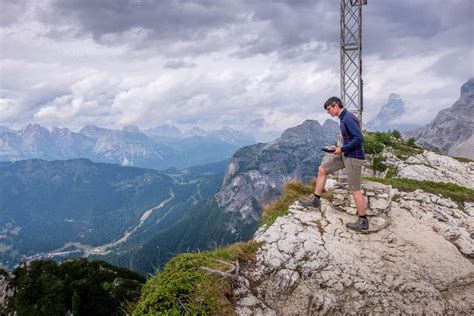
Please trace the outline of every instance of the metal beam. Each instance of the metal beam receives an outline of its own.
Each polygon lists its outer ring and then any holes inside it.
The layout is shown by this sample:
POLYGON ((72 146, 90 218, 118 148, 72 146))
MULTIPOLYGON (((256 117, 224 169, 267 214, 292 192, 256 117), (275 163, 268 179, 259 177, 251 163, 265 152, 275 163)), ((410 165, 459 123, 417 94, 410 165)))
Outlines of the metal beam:
POLYGON ((348 110, 356 114, 359 120, 359 123, 362 127, 363 97, 362 62, 362 5, 367 5, 367 0, 340 0, 340 6, 341 10, 340 25, 341 30, 340 37, 340 76, 341 98, 344 105, 348 110))

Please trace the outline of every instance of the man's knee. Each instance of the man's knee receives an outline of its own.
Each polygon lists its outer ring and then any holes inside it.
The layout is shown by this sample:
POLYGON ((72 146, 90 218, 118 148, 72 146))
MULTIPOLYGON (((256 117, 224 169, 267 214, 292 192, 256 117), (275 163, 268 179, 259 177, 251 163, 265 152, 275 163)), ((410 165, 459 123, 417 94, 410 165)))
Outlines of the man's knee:
POLYGON ((320 166, 318 170, 318 175, 325 176, 327 176, 327 173, 323 166, 320 166))

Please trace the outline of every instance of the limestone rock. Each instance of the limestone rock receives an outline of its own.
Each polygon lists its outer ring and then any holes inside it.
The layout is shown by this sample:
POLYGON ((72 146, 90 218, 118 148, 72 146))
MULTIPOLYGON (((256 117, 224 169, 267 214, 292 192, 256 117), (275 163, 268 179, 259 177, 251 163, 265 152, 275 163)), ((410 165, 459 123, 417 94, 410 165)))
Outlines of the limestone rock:
POLYGON ((410 193, 400 192, 382 184, 368 182, 363 186, 372 208, 384 207, 377 217, 369 217, 370 225, 379 228, 368 234, 358 234, 345 228, 345 223, 356 219, 341 208, 350 206, 348 192, 342 187, 334 187, 334 201, 323 200, 320 211, 304 208, 297 202, 290 207, 288 215, 279 218, 270 226, 260 227, 253 239, 264 244, 257 253, 256 264, 241 271, 254 286, 248 290, 250 298, 244 297, 236 301, 239 315, 377 314, 471 314, 474 309, 474 219, 472 215, 473 202, 462 206, 448 199, 418 190, 410 193), (397 194, 397 199, 391 200, 397 194))
POLYGON ((309 182, 315 175, 324 153, 320 148, 334 143, 339 132, 338 124, 331 120, 326 121, 322 127, 317 121, 308 120, 299 125, 284 131, 280 138, 268 143, 261 143, 242 148, 235 153, 228 166, 223 185, 220 191, 216 196, 219 206, 230 215, 227 230, 235 234, 244 225, 256 224, 260 218, 260 213, 264 206, 279 197, 285 183, 294 180, 309 182))
POLYGON ((448 156, 442 155, 426 150, 422 153, 415 156, 410 157, 405 161, 399 159, 390 152, 390 150, 383 151, 384 163, 395 168, 397 172, 397 177, 418 180, 424 180, 438 182, 452 183, 469 188, 474 189, 474 162, 461 162, 448 156))
POLYGON ((404 136, 408 137, 412 137, 416 138, 418 144, 428 148, 436 148, 443 152, 453 156, 459 156, 474 159, 474 151, 472 150, 474 142, 474 78, 470 78, 467 82, 462 85, 460 93, 460 98, 454 103, 452 107, 440 111, 432 121, 431 123, 404 136))

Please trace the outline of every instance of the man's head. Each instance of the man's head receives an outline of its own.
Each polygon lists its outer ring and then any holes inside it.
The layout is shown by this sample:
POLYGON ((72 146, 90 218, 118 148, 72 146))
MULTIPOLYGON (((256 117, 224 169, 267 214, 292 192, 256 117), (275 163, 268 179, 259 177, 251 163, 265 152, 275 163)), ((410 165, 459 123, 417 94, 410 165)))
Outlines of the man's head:
POLYGON ((324 108, 332 117, 337 116, 339 115, 343 108, 343 106, 340 98, 336 97, 330 97, 324 104, 324 108))

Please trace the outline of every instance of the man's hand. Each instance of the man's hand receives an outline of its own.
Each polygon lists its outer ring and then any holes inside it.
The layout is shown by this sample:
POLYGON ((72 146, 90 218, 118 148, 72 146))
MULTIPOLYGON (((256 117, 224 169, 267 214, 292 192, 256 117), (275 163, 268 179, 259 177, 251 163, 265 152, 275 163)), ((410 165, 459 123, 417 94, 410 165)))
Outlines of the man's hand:
POLYGON ((335 148, 334 146, 335 151, 334 154, 337 155, 341 155, 341 148, 336 146, 335 148))

